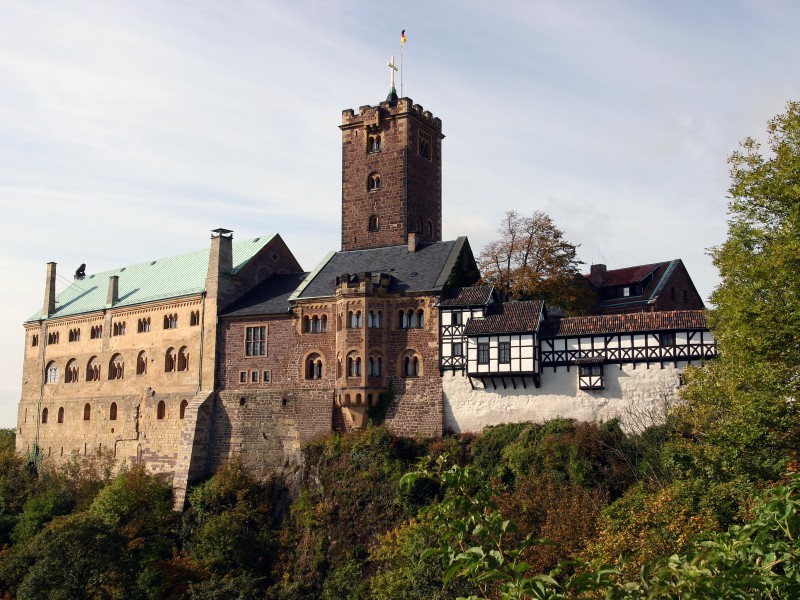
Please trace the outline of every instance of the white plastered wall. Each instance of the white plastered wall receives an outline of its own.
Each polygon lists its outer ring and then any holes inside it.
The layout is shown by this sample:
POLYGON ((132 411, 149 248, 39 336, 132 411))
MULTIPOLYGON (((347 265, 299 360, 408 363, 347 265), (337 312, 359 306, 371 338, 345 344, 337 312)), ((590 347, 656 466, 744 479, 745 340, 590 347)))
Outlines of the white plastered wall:
POLYGON ((662 420, 670 406, 678 400, 679 375, 686 365, 679 362, 677 368, 671 364, 662 368, 657 364, 651 364, 649 368, 644 364, 625 364, 621 370, 618 365, 604 365, 604 390, 578 390, 578 370, 575 365, 568 370, 560 366, 556 372, 546 368, 541 376, 541 388, 535 388, 529 379, 527 389, 522 388, 518 379, 517 389, 513 389, 510 380, 506 379, 507 389, 503 389, 499 377, 494 378, 498 388, 481 389, 481 381, 473 378, 474 390, 471 386, 469 378, 457 372, 444 372, 443 385, 445 430, 456 433, 481 431, 485 426, 524 421, 542 422, 559 417, 591 422, 608 420, 619 417, 625 430, 636 431, 662 420))

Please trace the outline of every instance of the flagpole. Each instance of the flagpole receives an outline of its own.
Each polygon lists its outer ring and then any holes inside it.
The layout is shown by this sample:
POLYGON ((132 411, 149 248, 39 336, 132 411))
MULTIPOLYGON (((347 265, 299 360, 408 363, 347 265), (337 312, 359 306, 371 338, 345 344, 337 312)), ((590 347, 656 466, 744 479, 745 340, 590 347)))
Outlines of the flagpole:
POLYGON ((400 48, 400 77, 401 81, 400 88, 400 97, 403 97, 403 45, 404 45, 401 41, 400 48))

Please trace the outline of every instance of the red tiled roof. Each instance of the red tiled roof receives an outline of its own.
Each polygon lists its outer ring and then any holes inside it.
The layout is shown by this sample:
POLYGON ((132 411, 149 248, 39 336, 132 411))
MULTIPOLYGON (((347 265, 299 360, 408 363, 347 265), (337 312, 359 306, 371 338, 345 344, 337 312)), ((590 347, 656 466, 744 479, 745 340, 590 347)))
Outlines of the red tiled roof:
POLYGON ((441 306, 480 306, 485 305, 489 302, 493 289, 491 286, 474 286, 470 287, 465 287, 455 288, 449 291, 442 299, 439 304, 441 306))
POLYGON ((706 311, 696 310, 684 311, 649 312, 612 315, 589 316, 566 318, 547 321, 543 323, 540 334, 543 337, 562 337, 592 334, 638 332, 664 330, 687 330, 708 329, 706 311))
POLYGON ((465 327, 465 335, 471 335, 495 333, 532 332, 537 329, 539 321, 544 305, 543 301, 519 301, 495 304, 491 306, 489 313, 482 319, 472 318, 465 327))
MULTIPOLYGON (((609 270, 606 273, 606 278, 601 287, 621 286, 631 284, 639 283, 650 273, 661 267, 666 267, 670 261, 656 263, 629 267, 619 269, 609 270)), ((583 277, 589 278, 588 273, 583 277)))

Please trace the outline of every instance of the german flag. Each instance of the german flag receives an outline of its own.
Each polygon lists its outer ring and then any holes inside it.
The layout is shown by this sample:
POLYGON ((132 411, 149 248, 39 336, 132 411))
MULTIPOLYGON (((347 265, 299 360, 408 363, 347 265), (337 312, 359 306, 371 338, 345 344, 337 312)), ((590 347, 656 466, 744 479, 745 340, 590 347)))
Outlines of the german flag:
POLYGON ((401 47, 407 42, 407 39, 405 34, 405 30, 402 30, 401 33, 400 43, 401 47))

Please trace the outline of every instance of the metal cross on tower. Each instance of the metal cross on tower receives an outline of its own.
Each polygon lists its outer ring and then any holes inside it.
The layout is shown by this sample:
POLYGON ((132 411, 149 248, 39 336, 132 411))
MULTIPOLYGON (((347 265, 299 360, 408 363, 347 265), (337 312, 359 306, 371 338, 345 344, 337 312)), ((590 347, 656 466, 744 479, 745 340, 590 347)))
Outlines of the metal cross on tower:
POLYGON ((390 69, 390 91, 395 92, 395 72, 398 71, 398 67, 394 63, 394 55, 392 55, 388 64, 387 65, 390 69))

